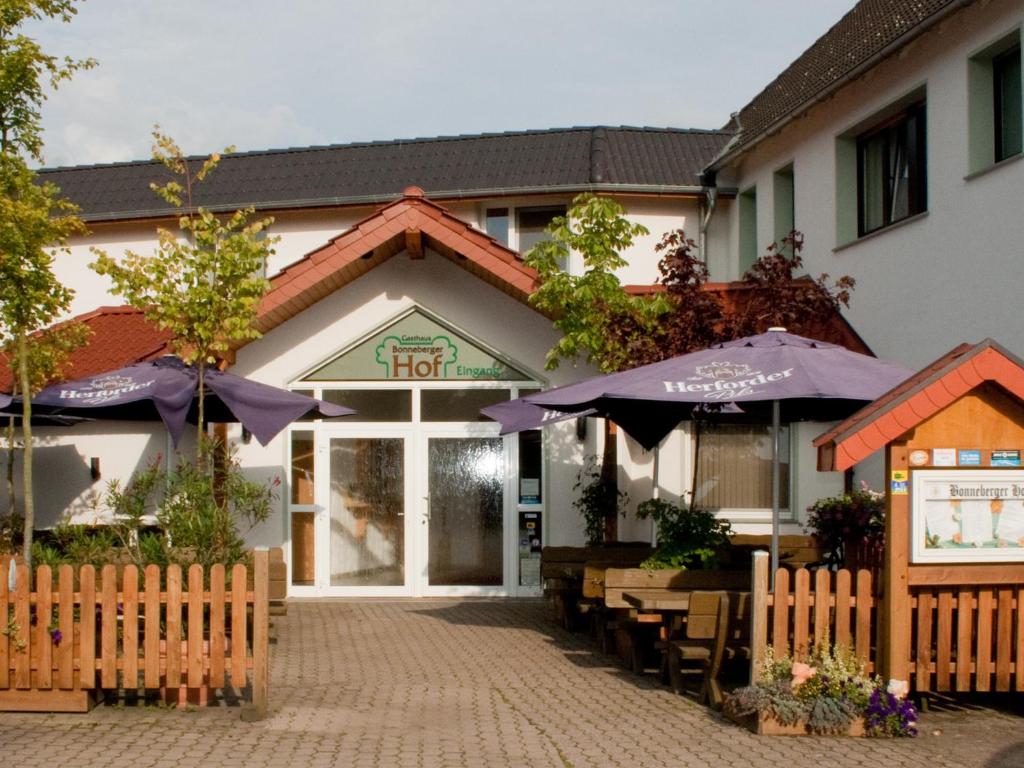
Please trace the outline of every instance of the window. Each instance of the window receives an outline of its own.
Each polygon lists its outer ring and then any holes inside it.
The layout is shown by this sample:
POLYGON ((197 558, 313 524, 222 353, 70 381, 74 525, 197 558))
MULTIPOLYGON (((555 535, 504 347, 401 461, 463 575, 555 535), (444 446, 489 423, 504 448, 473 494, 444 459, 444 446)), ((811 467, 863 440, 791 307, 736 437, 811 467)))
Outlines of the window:
POLYGON ((775 242, 780 243, 795 230, 795 211, 793 166, 789 165, 773 173, 773 198, 774 230, 773 235, 775 242))
POLYGON ((487 208, 485 214, 485 230, 487 234, 494 238, 504 245, 509 245, 509 212, 508 208, 487 208))
POLYGON ((565 215, 567 209, 563 206, 522 208, 517 209, 517 223, 518 245, 517 249, 521 254, 525 254, 540 241, 547 239, 546 229, 554 218, 565 215))
POLYGON ((739 195, 739 270, 740 276, 751 268, 758 258, 757 245, 757 197, 756 188, 752 187, 739 195))
POLYGON ((1022 120, 1021 57, 1020 30, 1015 30, 971 57, 968 62, 969 130, 969 173, 980 172, 999 162, 1022 153, 1022 120))
MULTIPOLYGON (((771 477, 772 461, 771 426, 765 425, 704 423, 701 428, 697 453, 696 504, 707 509, 720 510, 772 510, 772 486, 771 477)), ((789 508, 789 460, 790 452, 789 427, 783 425, 780 436, 780 508, 789 508)))
POLYGON ((1022 149, 1022 98, 1021 75, 1021 48, 1019 42, 1014 48, 994 58, 992 62, 993 78, 993 101, 995 160, 997 162, 1021 153, 1022 149))
POLYGON ((862 236, 924 211, 927 207, 926 188, 925 105, 919 102, 858 137, 856 142, 857 162, 858 236, 862 236))

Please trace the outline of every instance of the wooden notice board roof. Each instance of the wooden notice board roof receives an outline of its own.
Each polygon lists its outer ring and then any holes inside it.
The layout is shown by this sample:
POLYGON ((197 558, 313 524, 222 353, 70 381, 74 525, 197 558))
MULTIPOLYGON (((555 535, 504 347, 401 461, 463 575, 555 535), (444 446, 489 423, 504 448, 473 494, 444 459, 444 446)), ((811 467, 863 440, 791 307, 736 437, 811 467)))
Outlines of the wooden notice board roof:
POLYGON ((1024 402, 1024 362, 990 338, 974 345, 962 344, 816 439, 813 443, 818 450, 818 470, 823 471, 841 471, 849 468, 944 409, 962 396, 988 382, 997 385, 1019 400, 1024 402))

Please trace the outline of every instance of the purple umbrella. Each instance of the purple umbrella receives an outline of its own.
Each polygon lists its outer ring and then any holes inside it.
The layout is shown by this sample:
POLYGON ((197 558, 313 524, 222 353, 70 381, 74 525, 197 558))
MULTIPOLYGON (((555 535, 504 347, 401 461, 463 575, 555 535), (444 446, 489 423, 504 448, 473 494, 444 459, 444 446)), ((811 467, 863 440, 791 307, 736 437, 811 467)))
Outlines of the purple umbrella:
POLYGON ((710 348, 630 370, 592 378, 570 385, 526 396, 523 400, 543 407, 569 412, 592 410, 613 420, 647 449, 656 446, 697 405, 739 407, 746 415, 764 417, 770 406, 772 423, 773 477, 773 574, 778 562, 779 508, 779 427, 784 409, 786 420, 831 420, 848 416, 865 403, 876 399, 914 373, 908 369, 835 345, 790 334, 783 329, 771 329, 765 333, 719 344, 710 348))
POLYGON ((0 409, 6 408, 10 405, 12 401, 12 397, 9 395, 4 393, 0 393, 0 409))
MULTIPOLYGON (((166 356, 154 361, 139 363, 84 379, 46 387, 31 399, 43 414, 81 416, 100 419, 149 421, 158 418, 164 422, 176 446, 179 441, 187 420, 197 421, 198 370, 173 356, 166 356)), ((205 374, 204 417, 211 422, 239 422, 264 446, 290 423, 306 415, 333 417, 353 414, 354 410, 208 368, 205 374)))
POLYGON ((548 409, 520 399, 505 401, 481 409, 481 413, 501 424, 500 434, 502 435, 540 428, 552 424, 558 423, 569 419, 587 416, 596 413, 595 409, 590 409, 580 412, 567 412, 548 409))

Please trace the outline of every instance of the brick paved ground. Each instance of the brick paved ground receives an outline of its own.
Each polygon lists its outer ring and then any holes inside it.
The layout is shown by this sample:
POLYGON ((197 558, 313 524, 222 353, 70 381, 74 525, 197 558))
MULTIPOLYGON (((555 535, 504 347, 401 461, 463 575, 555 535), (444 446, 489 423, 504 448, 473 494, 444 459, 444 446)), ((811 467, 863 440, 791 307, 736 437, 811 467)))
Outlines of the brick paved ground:
POLYGON ((923 719, 925 735, 916 740, 790 739, 754 737, 648 678, 635 677, 596 652, 588 639, 557 629, 540 601, 294 602, 281 622, 272 664, 271 717, 260 723, 243 723, 234 708, 175 711, 152 707, 101 707, 81 716, 0 714, 0 756, 10 766, 101 766, 105 768, 163 766, 401 766, 674 766, 787 766, 900 766, 1014 768, 1024 767, 1024 716, 985 707, 934 712, 923 719))

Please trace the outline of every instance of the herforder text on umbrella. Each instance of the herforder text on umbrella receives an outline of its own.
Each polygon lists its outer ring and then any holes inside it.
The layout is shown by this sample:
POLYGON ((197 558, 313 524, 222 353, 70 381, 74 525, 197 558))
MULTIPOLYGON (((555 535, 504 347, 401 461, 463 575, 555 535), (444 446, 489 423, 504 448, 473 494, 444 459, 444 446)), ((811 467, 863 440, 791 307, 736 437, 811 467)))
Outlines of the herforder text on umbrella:
POLYGON ((750 378, 736 381, 716 380, 711 382, 695 383, 663 381, 666 392, 700 392, 715 393, 711 395, 720 398, 736 397, 754 393, 754 386, 782 380, 791 376, 793 372, 792 368, 783 371, 766 375, 762 373, 750 378))

